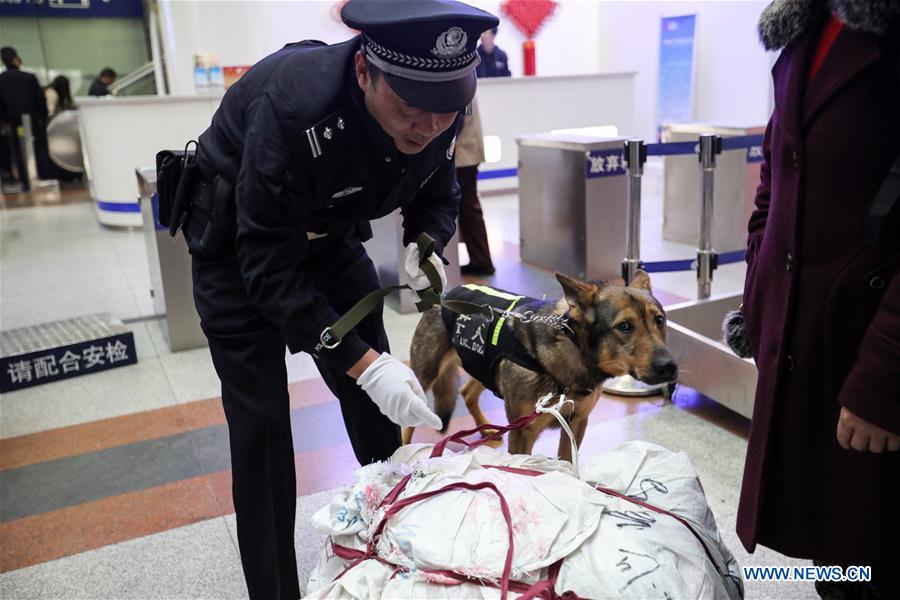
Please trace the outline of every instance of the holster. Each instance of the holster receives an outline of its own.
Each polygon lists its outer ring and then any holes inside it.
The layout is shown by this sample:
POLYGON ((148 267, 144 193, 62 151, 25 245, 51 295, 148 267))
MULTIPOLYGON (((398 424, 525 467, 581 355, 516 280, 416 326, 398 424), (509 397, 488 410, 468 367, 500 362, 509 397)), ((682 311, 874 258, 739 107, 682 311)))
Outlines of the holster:
POLYGON ((202 198, 208 201, 208 220, 199 244, 203 250, 210 252, 220 251, 228 243, 233 242, 236 232, 236 214, 233 185, 220 175, 217 175, 202 198))
POLYGON ((156 157, 157 179, 157 192, 159 199, 159 222, 164 226, 169 227, 172 220, 172 209, 175 195, 182 172, 184 156, 182 151, 164 150, 157 153, 156 157))
POLYGON ((159 197, 159 223, 168 227, 170 235, 174 237, 184 224, 187 219, 191 196, 201 178, 200 170, 197 161, 196 152, 187 149, 193 142, 189 142, 184 151, 165 150, 158 152, 156 157, 157 173, 157 193, 159 197))

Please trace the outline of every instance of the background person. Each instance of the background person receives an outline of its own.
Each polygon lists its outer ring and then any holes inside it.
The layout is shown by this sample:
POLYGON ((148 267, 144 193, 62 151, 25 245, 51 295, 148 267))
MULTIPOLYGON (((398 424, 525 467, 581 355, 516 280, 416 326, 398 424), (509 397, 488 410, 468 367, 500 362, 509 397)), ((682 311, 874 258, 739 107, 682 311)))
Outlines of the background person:
POLYGON ((494 39, 497 33, 497 27, 483 33, 480 38, 481 42, 477 49, 481 62, 478 66, 476 72, 478 77, 507 77, 512 75, 508 67, 508 59, 506 53, 494 44, 494 39))
POLYGON ((758 381, 737 520, 738 535, 749 552, 759 543, 786 554, 827 565, 871 565, 873 583, 816 583, 817 592, 828 598, 897 598, 900 594, 900 500, 900 266, 900 209, 885 223, 876 244, 866 238, 866 215, 900 148, 900 68, 899 3, 862 0, 776 0, 764 11, 760 23, 761 38, 768 49, 783 49, 773 69, 775 108, 766 131, 760 182, 749 227, 743 308, 752 354, 758 366, 758 381))
POLYGON ((46 102, 43 91, 35 75, 21 70, 22 60, 15 48, 7 46, 0 49, 0 57, 6 69, 0 76, 0 127, 3 131, 4 144, 8 149, 10 171, 14 164, 18 179, 23 191, 30 191, 30 185, 25 158, 22 154, 18 131, 22 124, 22 116, 26 114, 30 116, 36 164, 39 178, 47 178, 51 176, 47 147, 46 128, 48 114, 46 102))
POLYGON ((461 201, 459 211, 460 240, 466 244, 469 257, 469 263, 460 267, 462 275, 489 276, 496 272, 491 257, 487 234, 477 188, 478 167, 485 159, 482 129, 477 102, 474 98, 471 104, 471 114, 465 117, 462 129, 458 136, 456 146, 456 171, 461 193, 461 201))
POLYGON ((109 87, 117 80, 117 72, 110 67, 105 67, 100 73, 92 82, 89 87, 88 95, 99 97, 105 96, 110 94, 109 87))
POLYGON ((69 78, 59 74, 49 85, 44 88, 44 92, 49 116, 50 120, 61 111, 74 109, 75 105, 71 95, 69 78))

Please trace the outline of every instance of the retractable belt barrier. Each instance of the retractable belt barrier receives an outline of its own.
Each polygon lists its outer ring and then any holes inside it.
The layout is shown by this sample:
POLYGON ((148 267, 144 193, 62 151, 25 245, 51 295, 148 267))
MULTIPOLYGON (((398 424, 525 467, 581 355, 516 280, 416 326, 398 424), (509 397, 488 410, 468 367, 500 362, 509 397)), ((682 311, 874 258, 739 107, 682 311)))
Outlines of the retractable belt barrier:
POLYGON ((746 150, 748 162, 760 162, 763 157, 762 147, 763 135, 752 135, 723 138, 712 134, 703 134, 698 141, 645 144, 642 140, 633 139, 624 143, 624 153, 629 181, 628 192, 628 225, 626 237, 627 254, 622 263, 622 275, 628 285, 637 269, 641 268, 649 273, 698 270, 698 296, 704 298, 709 296, 712 273, 719 265, 743 261, 745 253, 744 249, 720 254, 713 250, 710 245, 713 203, 713 177, 717 155, 724 151, 746 150), (640 258, 640 179, 643 173, 643 165, 648 156, 672 156, 697 154, 701 173, 701 226, 697 256, 692 259, 644 262, 640 258))
MULTIPOLYGON (((748 162, 757 162, 763 158, 762 148, 763 136, 755 135, 724 138, 714 134, 701 134, 698 141, 646 144, 640 139, 628 139, 623 146, 628 181, 626 203, 626 244, 625 255, 621 262, 621 272, 625 285, 630 285, 638 269, 651 273, 696 270, 698 291, 698 299, 710 298, 713 274, 720 264, 739 262, 744 259, 745 249, 720 254, 712 248, 713 193, 716 158, 722 151, 746 150, 748 162), (700 177, 700 226, 696 256, 692 259, 646 262, 640 259, 641 201, 641 181, 647 156, 671 156, 692 154, 698 155, 700 177)), ((627 375, 606 380, 602 388, 604 392, 634 396, 645 396, 666 392, 666 385, 647 385, 627 375)))
MULTIPOLYGON (((722 138, 722 151, 744 149, 748 151, 748 159, 755 161, 762 158, 761 149, 763 141, 762 134, 722 138)), ((649 144, 645 144, 647 156, 657 156, 690 155, 699 153, 699 142, 688 141, 686 142, 672 142, 649 144)))

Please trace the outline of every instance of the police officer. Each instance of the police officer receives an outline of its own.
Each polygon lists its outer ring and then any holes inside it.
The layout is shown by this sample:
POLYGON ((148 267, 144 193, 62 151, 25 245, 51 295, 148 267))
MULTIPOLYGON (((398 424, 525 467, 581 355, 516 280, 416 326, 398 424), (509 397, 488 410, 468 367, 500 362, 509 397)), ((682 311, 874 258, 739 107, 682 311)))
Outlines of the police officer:
MULTIPOLYGON (((367 222, 401 208, 407 269, 413 289, 429 287, 414 240, 424 231, 436 240, 438 254, 454 232, 459 200, 453 159, 456 133, 476 89, 477 44, 480 34, 498 23, 493 15, 450 0, 350 0, 340 12, 345 23, 362 34, 346 42, 329 46, 311 41, 291 44, 257 63, 227 92, 208 130, 200 137, 197 157, 202 178, 184 229, 193 259, 194 298, 222 386, 223 403, 229 428, 239 548, 251 598, 298 598, 299 592, 294 546, 296 483, 284 350, 310 352, 327 385, 339 400, 346 428, 360 464, 388 458, 400 444, 399 426, 440 426, 440 420, 426 405, 425 396, 410 369, 390 355, 380 306, 337 344, 323 332, 364 295, 379 287, 378 276, 361 243, 372 235, 367 222)), ((442 276, 443 264, 433 255, 430 259, 442 276)))

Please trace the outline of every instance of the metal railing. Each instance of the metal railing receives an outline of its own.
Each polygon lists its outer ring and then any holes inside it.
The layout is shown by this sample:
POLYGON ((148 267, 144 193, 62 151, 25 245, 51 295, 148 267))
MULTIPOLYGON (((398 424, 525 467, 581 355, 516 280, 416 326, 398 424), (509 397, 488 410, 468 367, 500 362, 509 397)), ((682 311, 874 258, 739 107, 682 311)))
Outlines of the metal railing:
MULTIPOLYGON (((155 93, 155 63, 151 61, 145 64, 117 80, 109 86, 110 93, 114 95, 130 95, 137 86, 147 86, 148 78, 152 84, 153 93, 155 93)), ((140 93, 146 93, 142 91, 140 93)))

